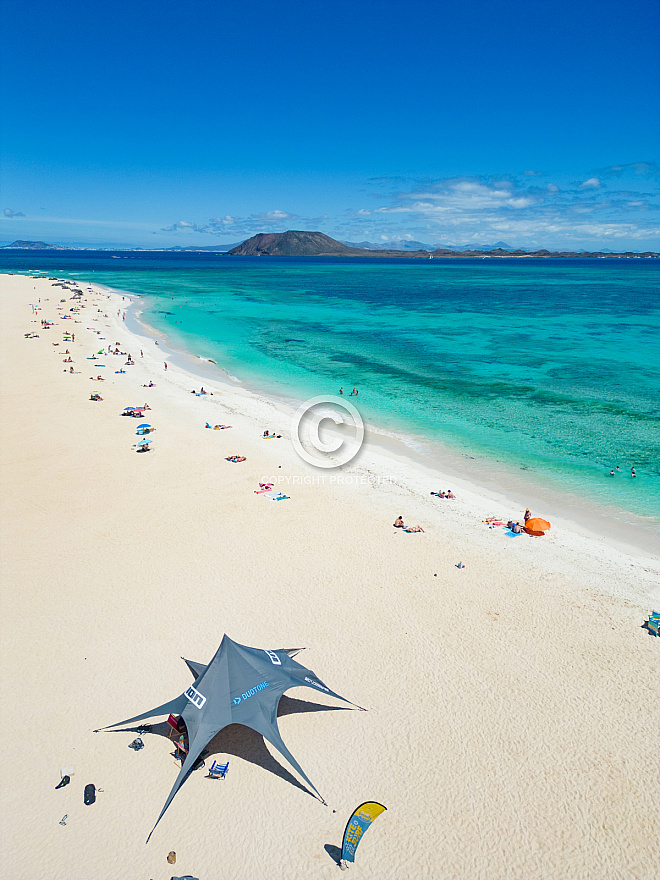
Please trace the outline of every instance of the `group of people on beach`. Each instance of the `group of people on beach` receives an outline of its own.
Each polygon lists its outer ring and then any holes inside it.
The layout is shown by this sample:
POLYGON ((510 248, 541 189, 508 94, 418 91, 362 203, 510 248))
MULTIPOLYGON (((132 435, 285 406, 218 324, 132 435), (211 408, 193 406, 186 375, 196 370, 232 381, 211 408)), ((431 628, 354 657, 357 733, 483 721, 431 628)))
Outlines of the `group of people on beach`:
MULTIPOLYGON (((358 396, 359 392, 358 391, 355 387, 351 391, 349 396, 358 396)), ((339 395, 343 395, 343 385, 339 390, 339 395)))

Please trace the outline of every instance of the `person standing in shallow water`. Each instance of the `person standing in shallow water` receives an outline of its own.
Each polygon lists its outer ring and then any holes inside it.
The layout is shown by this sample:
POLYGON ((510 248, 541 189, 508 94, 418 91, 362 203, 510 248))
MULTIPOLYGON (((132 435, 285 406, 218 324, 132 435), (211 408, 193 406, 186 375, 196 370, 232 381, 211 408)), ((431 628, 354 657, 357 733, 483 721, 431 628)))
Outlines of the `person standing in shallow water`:
POLYGON ((635 478, 636 477, 635 466, 631 467, 631 477, 635 478))

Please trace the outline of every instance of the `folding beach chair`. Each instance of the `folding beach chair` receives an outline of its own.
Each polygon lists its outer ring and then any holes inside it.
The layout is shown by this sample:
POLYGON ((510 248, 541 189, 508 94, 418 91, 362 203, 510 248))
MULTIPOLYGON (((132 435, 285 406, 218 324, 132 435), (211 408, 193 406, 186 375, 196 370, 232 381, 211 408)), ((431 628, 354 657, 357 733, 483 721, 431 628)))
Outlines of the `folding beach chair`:
POLYGON ((207 778, 218 779, 218 778, 222 779, 226 778, 228 767, 229 762, 221 764, 214 760, 212 765, 207 775, 207 778))
POLYGON ((646 623, 646 627, 658 637, 660 634, 660 612, 653 612, 646 623))

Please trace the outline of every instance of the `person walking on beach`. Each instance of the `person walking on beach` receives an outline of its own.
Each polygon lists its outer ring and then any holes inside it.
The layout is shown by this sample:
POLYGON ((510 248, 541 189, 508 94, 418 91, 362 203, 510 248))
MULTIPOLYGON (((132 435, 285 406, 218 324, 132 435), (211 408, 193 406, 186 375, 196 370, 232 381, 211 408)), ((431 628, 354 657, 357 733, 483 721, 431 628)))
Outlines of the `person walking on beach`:
POLYGON ((531 513, 528 507, 525 511, 524 516, 524 522, 527 523, 527 522, 531 517, 531 513))
POLYGON ((168 368, 167 362, 164 362, 164 368, 166 372, 168 368))

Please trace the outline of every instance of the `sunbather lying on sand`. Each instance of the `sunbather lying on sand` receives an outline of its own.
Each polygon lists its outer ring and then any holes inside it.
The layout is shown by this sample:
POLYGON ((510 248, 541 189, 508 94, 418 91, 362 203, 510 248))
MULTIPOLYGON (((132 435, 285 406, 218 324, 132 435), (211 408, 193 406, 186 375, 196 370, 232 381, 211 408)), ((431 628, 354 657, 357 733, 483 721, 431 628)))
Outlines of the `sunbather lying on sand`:
POLYGON ((393 525, 396 528, 400 528, 407 532, 424 532, 423 528, 420 526, 406 526, 401 516, 398 516, 393 525))
POLYGON ((246 461, 246 457, 242 456, 234 455, 226 458, 225 460, 235 463, 240 462, 246 461))

